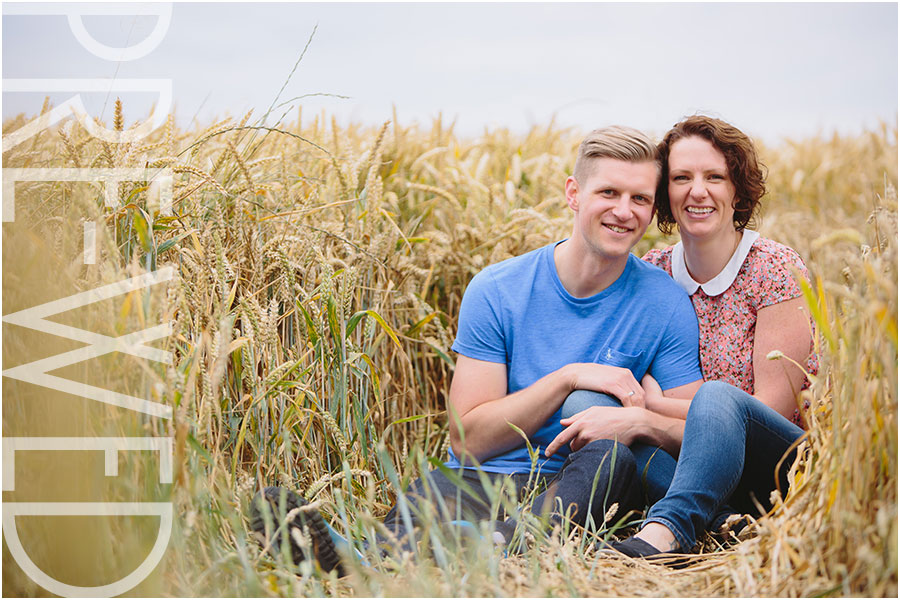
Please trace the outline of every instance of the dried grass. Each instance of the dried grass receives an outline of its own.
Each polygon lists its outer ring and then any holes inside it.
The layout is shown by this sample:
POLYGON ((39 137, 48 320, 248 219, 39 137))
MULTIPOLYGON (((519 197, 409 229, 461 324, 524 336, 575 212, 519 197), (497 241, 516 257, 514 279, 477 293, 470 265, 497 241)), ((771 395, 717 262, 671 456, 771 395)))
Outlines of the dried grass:
MULTIPOLYGON (((352 563, 347 579, 316 575, 308 562, 296 574, 249 542, 243 510, 254 488, 275 483, 310 491, 336 526, 363 538, 396 499, 392 483, 418 476, 422 456, 442 456, 447 444, 446 400, 453 363, 450 348, 462 293, 469 279, 484 266, 568 235, 571 221, 560 192, 581 134, 539 126, 523 137, 501 129, 474 140, 458 139, 438 118, 428 130, 393 122, 378 129, 330 126, 317 116, 301 126, 299 121, 276 128, 224 120, 197 131, 178 131, 171 119, 138 149, 109 147, 76 128, 52 130, 4 155, 5 167, 36 166, 39 150, 52 166, 169 166, 176 175, 174 216, 162 216, 149 205, 146 185, 123 186, 121 206, 104 209, 102 191, 78 194, 67 184, 22 186, 17 193, 17 220, 32 224, 36 235, 76 248, 80 229, 59 228, 50 220, 84 208, 106 219, 101 271, 72 264, 73 278, 84 287, 118 279, 138 265, 174 265, 180 274, 158 310, 176 326, 166 348, 175 353, 175 365, 158 373, 162 401, 176 407, 174 424, 154 423, 155 431, 176 436, 177 478, 170 495, 180 518, 163 565, 159 593, 177 595, 497 596, 736 596, 897 595, 897 130, 888 127, 854 137, 790 140, 762 152, 771 174, 760 232, 796 248, 807 260, 813 279, 807 298, 819 323, 822 369, 810 392, 812 426, 786 498, 755 526, 755 535, 727 552, 710 550, 695 566, 679 571, 595 555, 574 539, 558 537, 539 550, 506 559, 488 547, 475 561, 461 549, 444 562, 434 556, 364 567, 352 563), (137 235, 142 218, 154 235, 137 235)), ((635 253, 673 242, 651 228, 635 253)), ((114 127, 124 128, 117 101, 114 127)))

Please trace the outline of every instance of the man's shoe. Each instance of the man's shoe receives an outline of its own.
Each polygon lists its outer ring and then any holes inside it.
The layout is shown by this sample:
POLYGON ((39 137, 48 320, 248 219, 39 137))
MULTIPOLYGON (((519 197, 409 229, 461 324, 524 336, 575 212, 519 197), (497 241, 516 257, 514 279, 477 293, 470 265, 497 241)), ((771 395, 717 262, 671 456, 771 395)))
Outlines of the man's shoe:
POLYGON ((315 560, 323 571, 328 572, 337 569, 339 577, 345 574, 327 525, 318 510, 307 505, 306 500, 290 490, 278 487, 267 487, 253 498, 250 509, 250 528, 257 540, 264 548, 268 547, 271 553, 276 556, 280 554, 282 545, 288 545, 294 564, 298 564, 306 558, 305 550, 310 549, 315 560))

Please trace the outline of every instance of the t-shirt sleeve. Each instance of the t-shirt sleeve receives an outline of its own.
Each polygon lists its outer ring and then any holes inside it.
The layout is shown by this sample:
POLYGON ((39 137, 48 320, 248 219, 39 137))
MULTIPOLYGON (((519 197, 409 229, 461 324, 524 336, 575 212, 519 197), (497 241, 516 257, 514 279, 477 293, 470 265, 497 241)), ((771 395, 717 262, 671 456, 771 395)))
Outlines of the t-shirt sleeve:
POLYGON ((688 384, 703 379, 699 361, 699 330, 698 321, 690 299, 685 293, 673 294, 674 307, 659 347, 650 367, 650 373, 664 390, 688 384))
POLYGON ((774 250, 758 253, 751 266, 751 281, 756 282, 757 309, 762 308, 802 296, 802 291, 794 272, 794 268, 805 280, 809 278, 808 271, 802 260, 796 252, 785 246, 774 250))
POLYGON ((507 363, 506 343, 503 326, 500 300, 496 285, 490 272, 486 270, 477 274, 467 286, 460 306, 456 337, 451 349, 456 352, 471 358, 492 362, 507 363))

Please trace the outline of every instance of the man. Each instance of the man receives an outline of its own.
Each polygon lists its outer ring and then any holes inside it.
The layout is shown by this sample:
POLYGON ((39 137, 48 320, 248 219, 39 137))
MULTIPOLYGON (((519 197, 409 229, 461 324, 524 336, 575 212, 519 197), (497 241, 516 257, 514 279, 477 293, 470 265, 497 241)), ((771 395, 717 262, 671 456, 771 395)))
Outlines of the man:
MULTIPOLYGON (((451 385, 449 402, 451 455, 445 469, 430 472, 414 483, 403 499, 415 509, 402 516, 395 506, 385 519, 386 528, 401 538, 417 525, 424 504, 444 506, 443 519, 489 520, 495 517, 483 479, 509 479, 516 490, 524 491, 530 482, 550 486, 534 500, 536 509, 551 510, 556 521, 563 512, 582 525, 590 515, 599 524, 615 502, 620 515, 640 503, 638 470, 628 446, 641 443, 677 454, 685 422, 645 410, 640 379, 649 372, 669 397, 691 397, 701 384, 697 320, 688 297, 667 274, 629 254, 652 220, 654 198, 661 170, 656 147, 644 134, 630 128, 610 127, 591 132, 580 146, 573 175, 565 183, 566 200, 575 217, 570 238, 491 266, 472 278, 460 307, 457 338, 451 348, 459 354, 451 385), (575 390, 602 391, 618 399, 623 406, 592 407, 561 422, 563 401, 575 390), (523 433, 532 447, 544 452, 535 475, 523 433)), ((509 542, 516 520, 495 523, 496 539, 509 542)))

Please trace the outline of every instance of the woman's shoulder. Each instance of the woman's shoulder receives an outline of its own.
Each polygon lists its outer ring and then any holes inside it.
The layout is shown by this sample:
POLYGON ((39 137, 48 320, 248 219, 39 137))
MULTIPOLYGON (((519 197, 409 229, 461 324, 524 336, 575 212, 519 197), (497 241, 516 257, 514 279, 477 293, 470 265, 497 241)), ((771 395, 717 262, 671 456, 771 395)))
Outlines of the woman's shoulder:
POLYGON ((665 270, 671 272, 671 259, 673 246, 660 249, 652 249, 642 256, 642 260, 665 270))
POLYGON ((750 295, 756 299, 759 308, 799 296, 802 293, 798 282, 800 278, 808 280, 809 276, 807 268, 797 252, 785 245, 770 239, 760 237, 753 244, 742 268, 739 277, 743 290, 754 290, 750 295))
POLYGON ((805 271, 806 267, 801 257, 795 250, 788 246, 773 240, 759 236, 754 242, 748 255, 748 259, 769 265, 793 265, 805 271))

